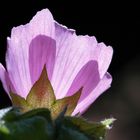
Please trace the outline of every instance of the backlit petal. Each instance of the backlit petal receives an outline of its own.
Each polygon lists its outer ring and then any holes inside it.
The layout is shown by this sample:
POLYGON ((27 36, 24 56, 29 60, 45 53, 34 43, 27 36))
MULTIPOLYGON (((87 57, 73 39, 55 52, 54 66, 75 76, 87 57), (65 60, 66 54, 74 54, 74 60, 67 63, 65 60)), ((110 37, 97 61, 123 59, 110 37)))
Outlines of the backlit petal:
POLYGON ((79 102, 72 115, 74 115, 78 113, 82 114, 98 97, 106 90, 109 88, 112 81, 112 78, 110 74, 108 73, 106 73, 103 78, 93 90, 87 97, 86 96, 84 100, 80 101, 79 102))
POLYGON ((9 93, 9 90, 6 77, 7 74, 5 69, 1 63, 0 64, 0 79, 6 92, 9 93))
POLYGON ((55 40, 52 39, 46 36, 40 35, 38 36, 32 40, 32 41, 30 45, 29 54, 29 58, 30 72, 32 83, 33 84, 37 81, 41 73, 44 66, 45 65, 46 65, 46 69, 48 74, 49 79, 51 79, 54 66, 55 59, 55 55, 56 51, 55 52, 56 46, 55 40))
MULTIPOLYGON (((53 38, 54 34, 54 23, 53 18, 51 14, 48 9, 46 9, 37 13, 35 17, 29 23, 25 25, 22 25, 12 29, 11 38, 8 38, 8 47, 6 60, 7 64, 7 68, 9 75, 9 77, 12 83, 16 90, 16 94, 17 93, 23 97, 26 97, 28 93, 32 86, 31 77, 30 77, 29 58, 29 47, 31 43, 32 40, 38 36, 41 35, 50 36, 48 37, 53 38)), ((37 48, 40 49, 40 47, 37 48)))
POLYGON ((56 51, 56 59, 53 76, 52 79, 52 84, 54 88, 55 93, 57 98, 60 98, 65 97, 73 81, 78 73, 81 69, 87 62, 91 60, 92 55, 94 55, 94 50, 97 45, 97 42, 95 38, 94 37, 82 36, 77 36, 73 30, 69 30, 65 27, 62 26, 58 24, 56 24, 56 51))

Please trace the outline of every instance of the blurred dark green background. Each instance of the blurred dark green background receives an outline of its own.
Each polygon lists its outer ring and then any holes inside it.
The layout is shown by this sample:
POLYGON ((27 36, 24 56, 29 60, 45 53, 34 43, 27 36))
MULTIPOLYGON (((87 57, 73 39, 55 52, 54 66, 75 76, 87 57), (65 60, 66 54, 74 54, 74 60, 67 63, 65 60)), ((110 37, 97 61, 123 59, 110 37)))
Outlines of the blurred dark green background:
MULTIPOLYGON (((99 42, 103 41, 107 45, 111 45, 114 50, 114 54, 112 62, 110 66, 109 71, 113 76, 113 80, 112 87, 96 100, 94 103, 84 115, 87 119, 98 121, 110 117, 115 117, 117 120, 114 125, 113 129, 108 133, 107 140, 139 140, 140 124, 140 70, 139 35, 139 28, 140 24, 139 20, 138 9, 134 7, 132 2, 128 7, 128 1, 126 6, 121 3, 117 3, 113 2, 108 4, 104 2, 86 1, 68 1, 42 0, 38 0, 18 1, 12 0, 14 1, 1 1, 0 4, 0 62, 5 65, 6 38, 10 33, 12 27, 27 23, 32 17, 38 11, 44 8, 49 8, 51 11, 55 19, 60 23, 65 25, 70 28, 76 29, 77 34, 87 34, 96 36, 96 37, 99 42)), ((6 94, 3 89, 0 83, 0 108, 8 106, 11 104, 6 94)))

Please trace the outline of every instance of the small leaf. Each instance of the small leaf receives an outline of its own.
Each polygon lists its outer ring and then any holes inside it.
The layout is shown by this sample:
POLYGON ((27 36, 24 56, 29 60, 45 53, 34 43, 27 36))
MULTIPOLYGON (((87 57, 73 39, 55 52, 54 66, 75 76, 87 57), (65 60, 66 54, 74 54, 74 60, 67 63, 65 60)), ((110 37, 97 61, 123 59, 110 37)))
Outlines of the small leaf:
POLYGON ((26 100, 28 104, 32 106, 34 108, 46 108, 50 109, 53 104, 54 103, 56 99, 55 98, 54 92, 49 79, 48 78, 47 72, 45 66, 44 68, 39 79, 33 86, 28 95, 26 100))
MULTIPOLYGON (((76 117, 65 117, 64 121, 63 123, 68 127, 72 127, 74 129, 76 126, 77 128, 77 130, 81 131, 86 135, 92 138, 92 139, 99 140, 104 140, 107 128, 106 127, 106 123, 102 122, 101 123, 89 122, 82 118, 76 117)), ((110 125, 113 121, 112 122, 109 118, 108 121, 110 125)))
POLYGON ((13 106, 20 108, 21 111, 24 112, 25 112, 31 109, 31 105, 30 107, 29 105, 25 99, 18 95, 14 93, 10 92, 10 94, 13 106))
POLYGON ((82 87, 80 90, 73 95, 68 97, 63 98, 58 100, 57 99, 54 105, 53 105, 51 109, 52 117, 55 118, 62 112, 63 112, 63 111, 67 106, 67 109, 65 115, 69 116, 70 115, 71 115, 75 108, 77 104, 81 94, 82 90, 82 87))
POLYGON ((100 122, 107 128, 105 129, 111 129, 112 124, 113 124, 116 119, 114 118, 109 118, 111 119, 106 119, 100 122))

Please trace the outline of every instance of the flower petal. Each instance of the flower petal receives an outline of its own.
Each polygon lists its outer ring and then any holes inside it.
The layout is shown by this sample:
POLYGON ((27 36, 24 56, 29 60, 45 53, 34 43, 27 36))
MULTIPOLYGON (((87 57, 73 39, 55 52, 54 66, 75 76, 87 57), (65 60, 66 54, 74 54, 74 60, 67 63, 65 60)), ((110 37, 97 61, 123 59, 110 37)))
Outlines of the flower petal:
POLYGON ((98 97, 106 90, 109 88, 112 81, 112 78, 110 74, 108 73, 106 73, 103 78, 94 89, 85 99, 79 102, 76 108, 72 114, 73 115, 77 114, 78 113, 82 114, 98 97))
POLYGON ((105 73, 106 73, 112 59, 113 51, 112 47, 111 46, 107 46, 103 43, 98 43, 98 45, 95 50, 95 55, 97 55, 93 57, 96 57, 94 59, 98 61, 99 70, 100 76, 101 80, 102 79, 105 73))
POLYGON ((56 23, 56 48, 56 59, 53 76, 52 79, 52 84, 57 98, 63 98, 67 93, 73 81, 80 70, 87 62, 91 60, 92 55, 94 55, 94 50, 97 45, 97 42, 95 38, 94 37, 82 36, 77 36, 73 30, 68 30, 67 28, 60 25, 56 23))
POLYGON ((39 35, 43 35, 48 36, 53 38, 54 34, 54 23, 53 18, 51 14, 48 9, 46 9, 37 13, 35 17, 29 23, 25 25, 22 25, 12 29, 11 38, 8 38, 8 48, 6 60, 7 64, 7 68, 9 75, 9 77, 12 83, 16 90, 16 94, 17 93, 23 97, 25 98, 27 95, 32 85, 30 74, 29 63, 29 46, 32 40, 33 39, 37 36, 39 35))
POLYGON ((6 92, 9 94, 9 90, 6 77, 7 73, 5 69, 1 63, 0 64, 0 79, 6 92))
POLYGON ((102 43, 98 44, 95 38, 96 37, 82 36, 78 36, 76 35, 74 30, 70 29, 57 23, 55 23, 55 27, 56 37, 55 36, 56 42, 56 61, 53 75, 52 80, 52 84, 57 98, 63 98, 66 94, 76 76, 81 69, 88 61, 93 60, 97 61, 98 63, 100 78, 102 79, 107 70, 111 60, 113 51, 111 47, 108 47, 102 43))
POLYGON ((8 39, 8 47, 9 45, 6 56, 6 61, 8 73, 10 80, 13 85, 13 86, 15 89, 15 91, 11 91, 17 93, 21 96, 24 97, 25 97, 28 92, 29 91, 31 87, 31 83, 29 69, 29 63, 26 57, 25 58, 25 53, 23 52, 25 52, 22 46, 23 45, 19 46, 14 42, 12 40, 8 39))
POLYGON ((29 52, 29 58, 30 72, 32 83, 33 84, 37 81, 41 73, 44 66, 45 64, 46 66, 46 67, 49 79, 51 79, 52 74, 54 66, 55 58, 56 49, 56 45, 55 40, 54 40, 49 37, 42 35, 40 35, 38 36, 31 41, 29 52))
POLYGON ((84 100, 97 85, 99 83, 100 79, 98 68, 98 65, 96 61, 90 61, 84 66, 83 67, 77 75, 72 84, 67 94, 67 96, 69 96, 73 95, 76 91, 82 87, 83 87, 81 96, 79 101, 80 101, 84 100))

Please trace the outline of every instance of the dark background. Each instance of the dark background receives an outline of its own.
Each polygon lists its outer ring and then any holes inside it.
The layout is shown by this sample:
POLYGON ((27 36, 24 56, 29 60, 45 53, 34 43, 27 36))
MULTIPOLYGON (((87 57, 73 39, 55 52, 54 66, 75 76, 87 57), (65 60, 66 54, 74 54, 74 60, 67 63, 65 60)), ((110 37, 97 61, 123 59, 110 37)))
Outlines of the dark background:
MULTIPOLYGON (((87 34, 96 36, 97 40, 113 47, 114 51, 113 59, 111 64, 109 70, 113 77, 112 87, 107 91, 100 97, 94 103, 84 115, 87 118, 91 120, 98 121, 112 116, 117 119, 112 130, 108 133, 107 140, 139 140, 140 124, 140 70, 139 39, 139 28, 140 24, 139 20, 138 9, 133 3, 128 3, 128 2, 124 4, 116 2, 111 3, 107 3, 91 1, 80 1, 78 4, 78 1, 62 1, 46 0, 42 0, 14 1, 10 1, 0 2, 0 62, 5 66, 6 39, 7 36, 10 36, 10 32, 12 27, 27 23, 36 13, 38 11, 44 8, 49 8, 53 15, 55 19, 60 23, 65 25, 70 28, 76 29, 77 34, 87 34)), ((5 107, 11 105, 11 103, 3 89, 0 83, 0 108, 5 107)))

